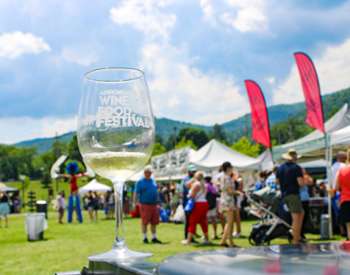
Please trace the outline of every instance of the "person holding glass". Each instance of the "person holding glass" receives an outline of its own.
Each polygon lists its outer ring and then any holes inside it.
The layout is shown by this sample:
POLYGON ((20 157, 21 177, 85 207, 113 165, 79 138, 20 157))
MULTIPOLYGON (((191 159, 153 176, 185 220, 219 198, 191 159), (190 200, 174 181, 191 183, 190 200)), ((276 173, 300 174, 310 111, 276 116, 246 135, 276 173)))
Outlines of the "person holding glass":
POLYGON ((155 181, 151 176, 152 174, 152 170, 150 166, 146 166, 144 170, 144 177, 139 180, 136 184, 136 190, 137 198, 140 204, 141 220, 141 224, 143 237, 143 241, 146 245, 148 243, 147 232, 147 227, 150 223, 151 228, 152 238, 152 243, 159 244, 163 243, 157 239, 156 228, 159 223, 159 209, 158 205, 159 201, 159 196, 157 183, 155 181))
POLYGON ((229 162, 224 162, 222 165, 222 174, 218 180, 220 184, 221 193, 220 202, 220 211, 225 215, 226 221, 222 238, 220 245, 227 247, 237 247, 233 241, 233 233, 234 213, 236 206, 234 196, 240 194, 235 189, 235 185, 232 178, 233 168, 232 164, 229 162))

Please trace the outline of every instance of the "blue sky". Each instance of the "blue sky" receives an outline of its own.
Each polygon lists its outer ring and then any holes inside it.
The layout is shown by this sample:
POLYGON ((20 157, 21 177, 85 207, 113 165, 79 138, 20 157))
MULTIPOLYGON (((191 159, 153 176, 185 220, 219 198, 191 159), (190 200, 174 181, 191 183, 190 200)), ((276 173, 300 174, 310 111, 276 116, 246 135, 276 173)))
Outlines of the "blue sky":
POLYGON ((0 128, 0 143, 11 143, 35 137, 51 136, 75 129, 75 119, 81 93, 81 79, 85 71, 102 66, 129 66, 141 68, 146 72, 155 113, 159 117, 164 117, 205 124, 222 123, 248 112, 249 106, 243 84, 244 79, 251 78, 260 83, 266 95, 268 104, 290 103, 302 100, 302 94, 292 55, 294 51, 307 51, 313 58, 318 70, 323 94, 350 87, 350 1, 330 0, 293 0, 156 0, 86 1, 0 0, 0 128))

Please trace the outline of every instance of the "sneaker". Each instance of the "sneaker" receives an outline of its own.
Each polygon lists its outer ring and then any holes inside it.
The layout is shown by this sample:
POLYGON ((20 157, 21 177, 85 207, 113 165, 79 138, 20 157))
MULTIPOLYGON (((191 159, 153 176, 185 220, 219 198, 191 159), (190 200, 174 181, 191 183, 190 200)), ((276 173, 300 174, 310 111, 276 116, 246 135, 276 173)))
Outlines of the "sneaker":
POLYGON ((152 241, 152 243, 157 244, 162 244, 162 242, 156 238, 153 238, 152 241))
POLYGON ((209 245, 212 243, 208 240, 204 240, 202 243, 202 245, 209 245))
POLYGON ((184 240, 183 241, 182 239, 181 244, 185 245, 189 245, 190 244, 187 239, 184 240))
POLYGON ((236 238, 240 238, 241 234, 236 232, 234 234, 233 232, 233 237, 236 238))
POLYGON ((144 244, 148 244, 149 242, 147 238, 144 238, 143 242, 144 244))

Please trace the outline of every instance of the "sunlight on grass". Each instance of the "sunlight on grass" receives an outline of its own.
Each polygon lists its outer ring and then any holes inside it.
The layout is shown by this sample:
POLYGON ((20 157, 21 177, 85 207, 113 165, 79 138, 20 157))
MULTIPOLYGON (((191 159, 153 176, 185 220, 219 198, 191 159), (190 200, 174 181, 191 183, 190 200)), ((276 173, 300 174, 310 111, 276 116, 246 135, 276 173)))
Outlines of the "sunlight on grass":
MULTIPOLYGON (((58 271, 81 270, 82 267, 87 265, 87 257, 91 255, 106 251, 110 249, 112 244, 114 232, 114 224, 112 220, 106 220, 102 219, 95 223, 90 223, 84 213, 85 220, 83 224, 69 224, 59 225, 56 221, 56 213, 49 212, 49 227, 45 234, 45 240, 36 242, 28 242, 24 227, 25 215, 14 215, 10 216, 10 224, 9 228, 0 228, 0 274, 52 274, 58 271)), ((142 243, 142 238, 138 219, 125 219, 125 230, 128 246, 132 249, 139 251, 145 251, 153 253, 152 262, 159 262, 171 255, 206 249, 219 249, 218 242, 216 240, 212 246, 183 246, 180 242, 183 237, 183 225, 167 224, 161 224, 158 229, 159 237, 166 244, 160 245, 150 244, 146 245, 142 243)), ((243 235, 248 236, 253 222, 247 221, 243 223, 243 235)), ((235 241, 240 246, 245 247, 249 247, 248 238, 242 238, 235 241)), ((286 243, 286 240, 275 240, 272 244, 277 244, 286 243)), ((316 235, 310 236, 312 239, 318 239, 316 235)), ((100 218, 104 217, 101 211, 100 218)))

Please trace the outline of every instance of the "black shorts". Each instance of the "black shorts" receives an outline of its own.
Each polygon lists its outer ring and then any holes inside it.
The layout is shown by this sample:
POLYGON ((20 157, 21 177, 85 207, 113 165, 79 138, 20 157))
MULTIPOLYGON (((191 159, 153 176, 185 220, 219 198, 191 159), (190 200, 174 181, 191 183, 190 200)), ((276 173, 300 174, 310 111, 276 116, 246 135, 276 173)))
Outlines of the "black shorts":
POLYGON ((341 224, 345 224, 350 223, 350 201, 346 201, 342 203, 340 207, 340 214, 339 219, 340 217, 340 222, 341 224))

